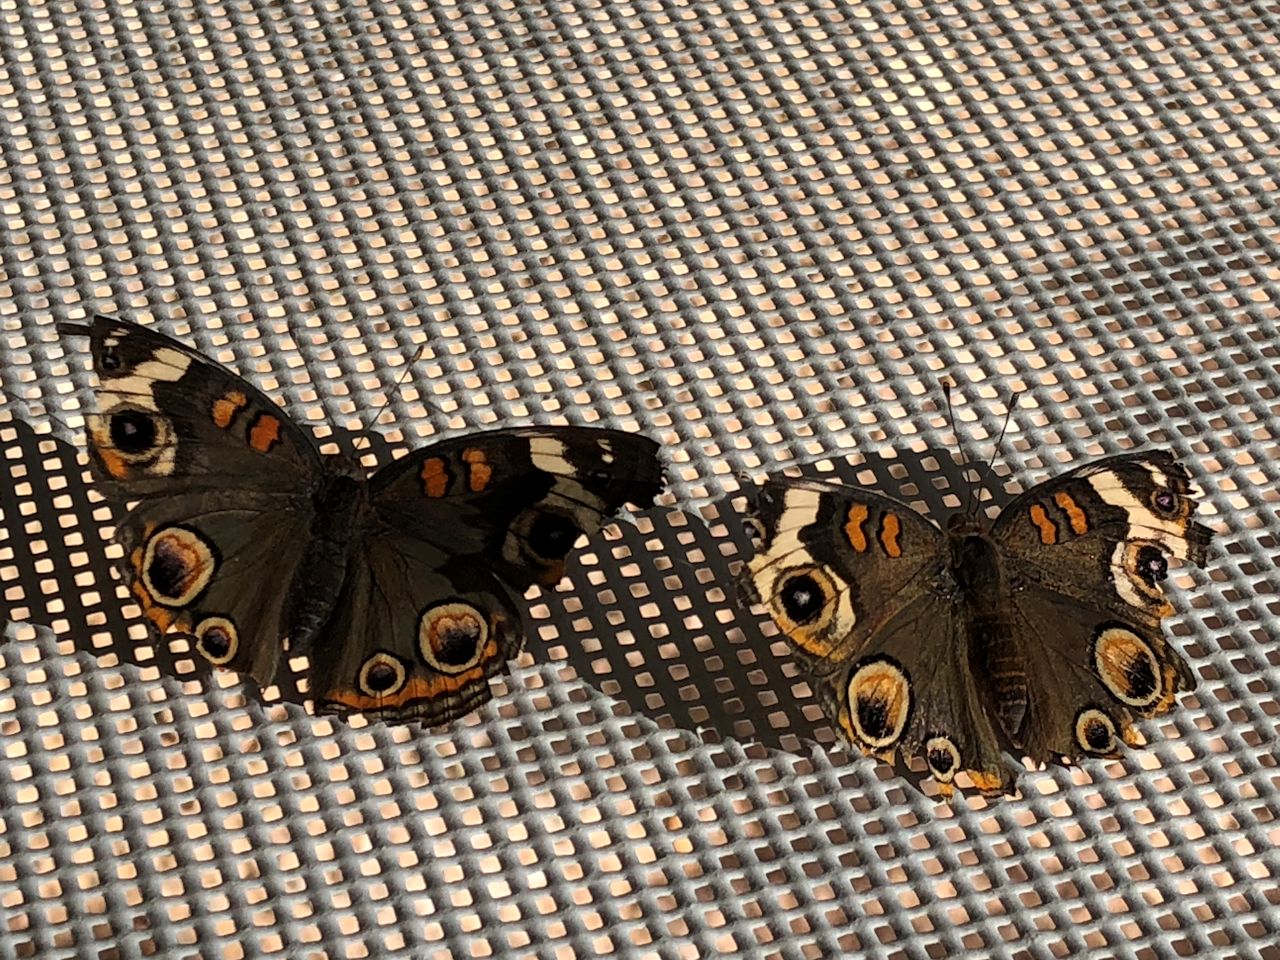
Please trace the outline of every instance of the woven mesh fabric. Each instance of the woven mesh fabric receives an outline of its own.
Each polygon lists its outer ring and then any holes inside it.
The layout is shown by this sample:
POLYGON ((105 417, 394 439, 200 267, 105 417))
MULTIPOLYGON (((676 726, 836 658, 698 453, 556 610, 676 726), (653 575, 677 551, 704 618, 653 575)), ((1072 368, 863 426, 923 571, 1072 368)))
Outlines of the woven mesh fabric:
POLYGON ((603 0, 63 0, 0 0, 0 440, 11 480, 0 488, 0 569, 10 623, 0 655, 0 957, 586 958, 1280 957, 1277 737, 1280 351, 1279 14, 1270 2, 603 0), (226 674, 200 673, 183 647, 156 647, 110 570, 109 515, 87 485, 78 427, 90 383, 82 341, 59 341, 52 324, 98 311, 152 323, 234 366, 339 447, 380 413, 370 466, 438 436, 504 423, 592 423, 640 430, 663 441, 672 480, 667 500, 590 539, 559 588, 529 598, 529 648, 485 708, 445 731, 313 719, 286 682, 257 696, 226 674), (1142 727, 1151 745, 1120 760, 1024 775, 1022 799, 941 803, 839 745, 770 624, 738 605, 732 574, 747 550, 738 485, 789 467, 873 486, 941 515, 958 504, 954 438, 939 410, 942 377, 955 378, 961 432, 985 455, 1015 387, 1026 390, 986 485, 993 504, 1079 459, 1156 443, 1173 449, 1201 480, 1217 546, 1208 572, 1177 574, 1171 634, 1199 680, 1176 713, 1142 727))

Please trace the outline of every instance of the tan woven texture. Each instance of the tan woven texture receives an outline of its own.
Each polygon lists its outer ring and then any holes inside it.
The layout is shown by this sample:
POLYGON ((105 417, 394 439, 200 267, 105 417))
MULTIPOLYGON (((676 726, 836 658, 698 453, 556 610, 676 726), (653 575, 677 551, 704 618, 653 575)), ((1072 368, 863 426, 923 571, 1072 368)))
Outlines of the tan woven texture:
POLYGON ((1280 11, 1270 2, 602 0, 0 0, 0 442, 11 482, 0 483, 0 572, 9 624, 0 655, 0 958, 711 958, 1280 958, 1277 737, 1280 351, 1280 11), (110 567, 109 510, 90 492, 80 432, 91 383, 83 341, 59 340, 52 325, 100 311, 152 324, 233 366, 339 448, 377 418, 370 467, 436 437, 504 423, 600 424, 642 431, 662 441, 672 483, 666 499, 582 545, 561 587, 528 598, 529 647, 488 706, 446 731, 313 719, 290 682, 254 695, 232 675, 197 672, 183 643, 154 645, 110 567), (1013 388, 1026 390, 984 486, 991 505, 1081 459, 1155 444, 1175 450, 1204 486, 1203 518, 1218 534, 1208 571, 1176 573, 1170 633, 1199 680, 1175 714, 1141 727, 1150 745, 1117 761, 1023 775, 1023 797, 992 805, 975 796, 946 805, 839 745, 771 623, 739 605, 733 575, 749 546, 738 487, 787 468, 874 486, 943 517, 963 492, 939 384, 954 377, 960 432, 975 458, 989 454, 1013 388))

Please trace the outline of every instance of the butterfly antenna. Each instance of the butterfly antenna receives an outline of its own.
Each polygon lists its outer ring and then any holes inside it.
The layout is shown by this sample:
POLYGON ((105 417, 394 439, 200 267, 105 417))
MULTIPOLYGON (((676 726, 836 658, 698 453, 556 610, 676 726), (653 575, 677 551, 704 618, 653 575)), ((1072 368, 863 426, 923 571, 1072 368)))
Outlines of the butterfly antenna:
MULTIPOLYGON (((390 391, 384 391, 373 410, 372 415, 361 432, 356 438, 352 445, 353 452, 359 449, 361 442, 365 443, 366 447, 371 446, 370 435, 376 425, 381 411, 389 405, 391 396, 399 392, 411 374, 414 367, 424 354, 429 342, 424 342, 415 353, 399 377, 390 391)), ((436 409, 428 400, 426 406, 436 409)))
POLYGON ((970 512, 975 489, 975 485, 969 470, 970 461, 966 454, 963 439, 957 427, 952 400, 952 391, 955 385, 951 379, 945 379, 942 384, 949 423, 953 432, 961 459, 962 475, 966 484, 965 505, 965 514, 970 512))
POLYGON ((1001 446, 1013 413, 1019 401, 1025 390, 1012 389, 1006 404, 1006 413, 1001 430, 996 440, 991 455, 984 468, 984 473, 989 473, 1000 452, 1001 446))

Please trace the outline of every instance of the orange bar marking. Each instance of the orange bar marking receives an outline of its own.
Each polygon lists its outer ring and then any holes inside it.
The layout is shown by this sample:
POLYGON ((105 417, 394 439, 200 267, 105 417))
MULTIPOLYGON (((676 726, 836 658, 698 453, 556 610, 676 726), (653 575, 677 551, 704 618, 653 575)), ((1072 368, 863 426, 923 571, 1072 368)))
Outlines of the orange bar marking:
POLYGON ((1038 529, 1041 541, 1044 545, 1051 545, 1057 543, 1057 528, 1041 505, 1036 504, 1031 507, 1029 512, 1031 521, 1038 529))
POLYGON ((254 420, 249 432, 249 442, 252 448, 262 453, 268 452, 280 442, 281 425, 278 419, 268 414, 259 414, 254 420))
POLYGON ((435 498, 443 497, 447 492, 449 484, 449 477, 445 462, 442 458, 433 457, 424 461, 420 474, 421 484, 426 497, 435 498))
POLYGON ((239 411, 247 405, 247 397, 241 391, 231 391, 224 396, 214 401, 211 411, 214 424, 221 429, 225 429, 230 426, 239 411))
POLYGON ((867 550, 868 544, 863 525, 868 516, 868 507, 864 504, 855 504, 850 507, 847 516, 847 521, 844 528, 846 537, 856 552, 862 553, 867 550))
POLYGON ((1064 492, 1057 492, 1054 497, 1054 501, 1057 505, 1067 516, 1073 533, 1078 536, 1087 533, 1089 528, 1086 514, 1078 505, 1070 495, 1064 492))
POLYGON ((894 513, 887 512, 882 517, 879 538, 881 546, 887 555, 893 558, 900 557, 902 552, 899 540, 901 527, 899 519, 894 513))
POLYGON ((462 458, 468 465, 468 485, 470 492, 477 493, 481 492, 488 486, 492 476, 492 468, 488 463, 484 452, 476 448, 468 448, 462 453, 462 458))

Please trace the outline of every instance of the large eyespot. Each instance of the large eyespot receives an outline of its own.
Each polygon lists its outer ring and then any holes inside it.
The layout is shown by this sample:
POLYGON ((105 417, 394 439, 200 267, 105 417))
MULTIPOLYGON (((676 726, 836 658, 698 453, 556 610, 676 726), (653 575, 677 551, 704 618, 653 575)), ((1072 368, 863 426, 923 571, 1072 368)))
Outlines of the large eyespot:
POLYGON ((778 601, 789 620, 798 625, 808 625, 819 618, 828 599, 827 589, 829 584, 820 583, 812 571, 788 576, 781 584, 778 593, 778 601))
POLYGON ((420 615, 418 633, 418 646, 422 657, 428 665, 445 674, 455 675, 471 669, 493 652, 487 646, 490 632, 488 622, 482 611, 470 604, 454 599, 429 607, 420 615))
POLYGON ((1083 708, 1078 714, 1075 723, 1075 740, 1082 749, 1091 754, 1106 755, 1115 753, 1118 748, 1117 734, 1115 722, 1104 712, 1096 708, 1083 708))
POLYGON ((848 711, 853 733, 857 741, 876 750, 893 746, 901 737, 907 725, 912 704, 910 679, 902 668, 887 657, 879 657, 864 662, 853 671, 848 682, 848 711))
POLYGON ((1162 674, 1157 657, 1149 644, 1131 629, 1119 624, 1103 624, 1095 633, 1093 650, 1095 671, 1108 690, 1123 703, 1137 708, 1148 707, 1160 700, 1163 693, 1162 674))
POLYGON ((196 531, 186 527, 170 526, 155 532, 146 543, 141 563, 140 575, 145 588, 154 602, 171 607, 189 607, 207 586, 218 565, 213 546, 196 531))
POLYGON ((935 780, 942 784, 950 783, 960 768, 961 764, 961 755, 955 742, 949 737, 938 735, 927 739, 925 746, 925 757, 931 773, 935 780))
POLYGON ((217 666, 226 665, 234 659, 238 649, 238 632, 233 622, 228 618, 217 616, 204 618, 194 629, 195 649, 211 663, 217 666))
POLYGON ((1138 544, 1133 556, 1133 572, 1148 585, 1154 587, 1157 583, 1166 579, 1168 571, 1168 561, 1163 551, 1154 545, 1149 543, 1138 544))
POLYGON ((134 406, 116 405, 108 413, 91 415, 88 419, 90 433, 99 456, 111 473, 119 479, 126 479, 129 475, 129 467, 143 467, 150 475, 168 475, 172 470, 176 450, 174 429, 171 420, 152 411, 134 406))
POLYGON ((767 599, 770 612, 781 630, 803 650, 814 656, 823 657, 830 655, 836 643, 852 631, 856 622, 851 588, 826 567, 806 563, 783 570, 762 586, 773 591, 767 599))
POLYGON ((155 415, 139 410, 126 409, 109 415, 109 431, 114 448, 123 455, 130 457, 136 457, 153 449, 159 434, 155 415))
POLYGON ((558 559, 567 555, 582 532, 576 523, 569 517, 555 513, 540 511, 534 517, 528 528, 527 540, 530 547, 540 558, 558 559))
POLYGON ((366 696, 377 698, 394 695, 405 685, 407 678, 407 670, 399 658, 384 652, 378 652, 366 660, 360 669, 357 680, 359 690, 366 696))

